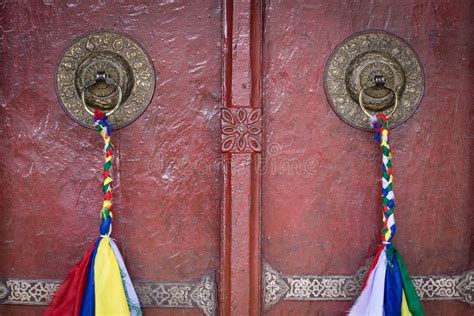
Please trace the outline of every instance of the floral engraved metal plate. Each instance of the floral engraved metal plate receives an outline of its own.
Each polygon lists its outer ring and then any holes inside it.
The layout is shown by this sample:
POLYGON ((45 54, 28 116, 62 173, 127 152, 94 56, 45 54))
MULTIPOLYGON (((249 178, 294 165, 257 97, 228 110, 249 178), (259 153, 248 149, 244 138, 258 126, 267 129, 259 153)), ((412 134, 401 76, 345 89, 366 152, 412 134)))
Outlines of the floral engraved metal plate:
POLYGON ((109 121, 113 129, 121 128, 133 122, 145 111, 153 96, 155 85, 155 74, 151 59, 139 43, 127 35, 109 31, 99 31, 86 34, 73 41, 63 54, 59 62, 56 75, 56 84, 58 99, 64 110, 73 120, 86 127, 94 128, 92 116, 87 112, 83 103, 83 96, 86 104, 96 104, 95 108, 106 110, 112 106, 106 102, 117 102, 118 98, 114 95, 115 87, 103 83, 91 86, 90 83, 97 74, 104 74, 119 86, 121 93, 120 104, 115 112, 109 116, 109 121), (89 87, 87 93, 84 92, 85 87, 89 87))
MULTIPOLYGON (((212 316, 216 315, 217 309, 217 296, 215 280, 213 271, 201 276, 201 279, 195 282, 170 283, 160 282, 134 282, 135 289, 142 307, 162 308, 197 309, 201 310, 204 315, 208 316, 212 316)), ((18 279, 0 279, 0 304, 13 305, 48 305, 60 285, 61 280, 27 279, 18 279)))
POLYGON ((414 113, 420 102, 424 91, 424 76, 419 58, 404 40, 392 34, 382 31, 358 33, 344 40, 333 52, 327 62, 325 71, 324 82, 327 98, 332 108, 343 121, 354 127, 365 130, 371 130, 369 118, 362 110, 359 104, 359 94, 362 89, 365 109, 372 114, 380 113, 389 114, 394 108, 395 102, 398 101, 398 106, 390 118, 391 128, 395 127, 403 123, 414 113), (384 89, 377 89, 374 83, 378 77, 384 79, 384 89), (398 100, 394 97, 396 92, 398 100))
MULTIPOLYGON (((294 275, 290 276, 284 275, 272 268, 269 264, 265 263, 262 277, 264 289, 263 295, 264 303, 264 308, 267 310, 274 305, 281 301, 353 301, 359 294, 373 258, 372 258, 353 275, 344 276, 336 275, 294 275)), ((470 270, 458 275, 450 276, 442 275, 420 276, 412 276, 412 280, 416 290, 417 294, 421 300, 457 300, 468 304, 474 307, 474 270, 470 270)))

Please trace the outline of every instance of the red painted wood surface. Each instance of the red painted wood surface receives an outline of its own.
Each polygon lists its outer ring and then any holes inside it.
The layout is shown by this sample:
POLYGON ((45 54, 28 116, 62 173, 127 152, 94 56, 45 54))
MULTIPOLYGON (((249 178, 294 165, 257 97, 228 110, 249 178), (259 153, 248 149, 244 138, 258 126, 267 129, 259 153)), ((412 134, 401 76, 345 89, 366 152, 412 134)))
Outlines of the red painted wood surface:
MULTIPOLYGON (((83 33, 104 28, 128 33, 139 41, 152 57, 157 76, 155 98, 141 118, 126 128, 114 133, 113 142, 115 146, 114 237, 118 242, 133 279, 167 282, 197 280, 206 272, 219 269, 220 219, 220 162, 221 24, 220 0, 196 2, 150 1, 59 1, 1 2, 0 125, 0 170, 1 174, 0 195, 1 210, 0 225, 0 278, 62 278, 81 257, 98 234, 98 215, 101 203, 100 182, 102 160, 100 136, 93 130, 85 129, 69 119, 60 107, 56 97, 54 75, 60 55, 70 42, 83 33)), ((42 307, 0 306, 1 315, 41 314, 42 307)), ((200 310, 148 310, 147 314, 174 315, 178 314, 201 315, 200 310)))
MULTIPOLYGON (((472 78, 472 27, 469 2, 403 0, 396 2, 350 1, 294 1, 226 0, 145 2, 141 1, 49 1, 26 3, 0 2, 0 32, 0 156, 2 216, 0 220, 0 277, 39 278, 62 278, 96 237, 100 197, 98 168, 101 164, 99 135, 70 121, 59 107, 54 90, 54 73, 58 57, 71 40, 84 32, 103 28, 126 32, 141 42, 153 59, 157 74, 157 89, 151 105, 137 122, 114 134, 116 149, 115 234, 134 280, 189 281, 210 270, 218 270, 219 315, 257 315, 261 313, 261 257, 284 274, 352 274, 374 253, 379 234, 379 150, 370 133, 355 130, 338 119, 327 103, 323 87, 323 67, 333 48, 353 32, 381 28, 405 38, 420 55, 426 74, 426 93, 418 112, 392 134, 399 247, 411 274, 457 274, 473 267, 472 234, 472 206, 471 155, 467 150, 472 143, 472 78), (264 109, 263 153, 253 151, 221 153, 220 109, 264 109), (264 173, 258 173, 263 158, 264 173)), ((344 315, 351 302, 280 302, 267 313, 271 315, 344 315)), ((452 302, 423 302, 428 315, 471 315, 468 305, 452 302)), ((0 315, 41 315, 43 307, 2 305, 0 315)), ((145 315, 201 315, 198 310, 145 309, 145 315)))
MULTIPOLYGON (((355 273, 366 259, 374 255, 380 232, 380 152, 371 133, 357 130, 343 123, 328 106, 323 86, 323 70, 328 57, 336 45, 355 32, 373 29, 384 29, 405 38, 420 56, 425 70, 426 88, 424 99, 415 115, 392 133, 394 187, 396 195, 397 245, 410 272, 415 275, 444 274, 457 274, 473 268, 472 219, 472 155, 469 151, 473 134, 472 91, 473 34, 472 5, 467 1, 419 1, 408 0, 391 2, 371 1, 267 1, 265 10, 264 81, 264 98, 267 172, 263 174, 263 256, 274 268, 287 274, 348 275, 355 273)), ((343 315, 350 306, 350 302, 280 302, 267 315, 343 315)), ((428 315, 473 315, 467 304, 452 302, 422 302, 428 315)))
MULTIPOLYGON (((220 292, 220 315, 259 315, 261 310, 261 297, 260 222, 261 204, 260 193, 261 177, 258 172, 261 161, 261 154, 257 152, 240 152, 236 150, 231 152, 224 152, 222 156, 222 183, 223 187, 222 204, 222 237, 220 292)), ((262 108, 261 75, 262 19, 263 9, 262 0, 224 0, 223 17, 223 109, 258 109, 262 108)))

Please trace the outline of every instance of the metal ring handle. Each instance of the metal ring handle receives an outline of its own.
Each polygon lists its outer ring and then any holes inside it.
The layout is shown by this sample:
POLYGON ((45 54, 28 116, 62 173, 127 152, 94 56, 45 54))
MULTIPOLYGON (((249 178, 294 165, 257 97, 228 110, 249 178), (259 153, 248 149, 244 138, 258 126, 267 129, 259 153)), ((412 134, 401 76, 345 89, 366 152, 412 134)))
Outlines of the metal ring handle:
POLYGON ((118 90, 118 100, 115 106, 109 111, 105 111, 103 112, 107 115, 111 115, 117 110, 121 103, 122 99, 122 89, 118 83, 114 81, 111 77, 100 74, 97 74, 95 79, 88 82, 86 84, 82 90, 81 91, 81 100, 85 109, 89 114, 94 115, 94 112, 90 110, 85 101, 85 93, 89 87, 96 83, 97 81, 102 80, 109 84, 113 84, 118 90))
MULTIPOLYGON (((364 105, 363 102, 363 92, 364 92, 366 88, 365 86, 360 90, 359 95, 359 105, 364 113, 365 114, 370 118, 373 116, 366 110, 364 105)), ((386 115, 387 119, 391 117, 393 115, 397 108, 398 107, 399 99, 398 95, 396 91, 389 87, 385 86, 388 89, 392 91, 395 96, 395 103, 392 110, 389 114, 386 115)))

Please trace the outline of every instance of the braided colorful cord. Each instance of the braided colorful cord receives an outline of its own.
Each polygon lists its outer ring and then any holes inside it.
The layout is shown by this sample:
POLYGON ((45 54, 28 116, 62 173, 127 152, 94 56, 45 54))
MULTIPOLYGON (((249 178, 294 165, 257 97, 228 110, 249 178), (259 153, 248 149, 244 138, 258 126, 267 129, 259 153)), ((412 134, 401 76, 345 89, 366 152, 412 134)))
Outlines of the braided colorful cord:
POLYGON ((390 151, 389 136, 388 123, 386 117, 381 114, 372 120, 372 124, 376 132, 376 139, 380 144, 382 151, 382 196, 383 218, 382 241, 386 243, 390 243, 396 232, 396 228, 394 216, 394 209, 395 205, 394 200, 393 184, 392 165, 392 156, 390 151))
POLYGON ((100 111, 96 111, 94 117, 96 127, 105 142, 103 150, 105 158, 103 173, 102 191, 103 195, 103 202, 100 214, 100 236, 78 264, 73 268, 56 293, 45 314, 51 316, 61 316, 65 315, 82 316, 107 315, 124 315, 141 316, 142 314, 138 298, 125 265, 124 261, 116 244, 110 237, 112 226, 112 169, 113 147, 111 143, 111 131, 106 115, 100 111))
POLYGON ((392 156, 390 151, 388 121, 382 113, 372 117, 371 122, 376 133, 376 139, 380 144, 382 152, 382 224, 381 244, 378 248, 375 258, 370 267, 360 295, 348 314, 360 316, 370 315, 379 316, 406 316, 413 315, 418 316, 425 315, 407 270, 396 248, 392 243, 396 230, 394 215, 394 200, 392 166, 392 156))
POLYGON ((103 150, 105 161, 104 160, 102 189, 103 197, 103 205, 100 214, 101 224, 100 231, 101 235, 105 235, 109 234, 113 218, 112 209, 112 171, 113 149, 111 142, 111 130, 106 115, 100 111, 96 111, 94 117, 96 129, 100 134, 104 142, 104 146, 103 150))

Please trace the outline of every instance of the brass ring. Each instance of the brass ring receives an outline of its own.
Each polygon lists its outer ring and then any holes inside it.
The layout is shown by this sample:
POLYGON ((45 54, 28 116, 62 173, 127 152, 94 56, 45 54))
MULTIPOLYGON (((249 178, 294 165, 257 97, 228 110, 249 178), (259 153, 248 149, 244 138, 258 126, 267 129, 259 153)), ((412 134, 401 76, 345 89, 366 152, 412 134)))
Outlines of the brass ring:
MULTIPOLYGON (((364 113, 365 114, 370 118, 373 116, 366 110, 364 105, 363 104, 363 93, 365 89, 365 85, 360 91, 359 96, 359 105, 364 113)), ((385 86, 387 88, 393 92, 395 96, 395 103, 392 110, 389 114, 386 115, 387 119, 391 117, 396 110, 398 106, 399 100, 398 93, 394 90, 390 88, 385 86)))
MULTIPOLYGON (((115 85, 118 90, 118 100, 116 105, 109 111, 104 111, 104 114, 109 115, 111 115, 117 110, 121 103, 122 99, 122 90, 119 84, 118 84, 110 78, 110 80, 112 80, 114 85, 115 85)), ((85 101, 85 93, 90 86, 95 83, 95 81, 90 84, 87 84, 81 91, 81 100, 85 109, 89 114, 94 115, 94 112, 90 110, 85 101)))

